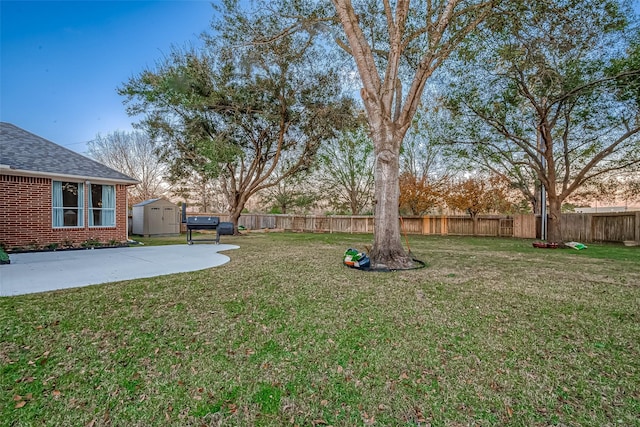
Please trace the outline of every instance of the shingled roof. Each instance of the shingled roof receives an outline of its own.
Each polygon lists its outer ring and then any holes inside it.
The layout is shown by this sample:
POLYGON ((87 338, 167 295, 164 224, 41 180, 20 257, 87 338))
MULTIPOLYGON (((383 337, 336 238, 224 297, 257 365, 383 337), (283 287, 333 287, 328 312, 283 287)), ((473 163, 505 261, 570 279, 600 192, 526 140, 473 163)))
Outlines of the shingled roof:
POLYGON ((110 168, 98 162, 6 122, 0 122, 0 173, 18 173, 22 175, 30 173, 41 176, 45 175, 71 177, 78 177, 84 179, 99 179, 120 182, 127 184, 135 184, 139 181, 110 168))

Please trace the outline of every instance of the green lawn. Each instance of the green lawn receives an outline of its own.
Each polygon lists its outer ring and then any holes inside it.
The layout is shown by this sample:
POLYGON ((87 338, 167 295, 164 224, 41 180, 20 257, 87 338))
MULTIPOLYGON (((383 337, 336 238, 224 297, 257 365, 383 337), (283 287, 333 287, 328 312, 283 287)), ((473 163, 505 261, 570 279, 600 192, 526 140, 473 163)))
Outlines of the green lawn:
MULTIPOLYGON (((0 299, 0 425, 21 426, 218 426, 343 426, 366 425, 391 426, 548 426, 640 426, 640 248, 594 244, 584 251, 532 248, 531 241, 485 238, 409 237, 413 254, 428 264, 425 269, 391 273, 368 273, 342 267, 341 256, 348 247, 363 248, 371 243, 371 235, 258 233, 236 237, 224 237, 222 243, 238 244, 242 249, 226 252, 232 262, 214 269, 42 294, 0 299)), ((184 243, 184 237, 159 241, 184 243)))

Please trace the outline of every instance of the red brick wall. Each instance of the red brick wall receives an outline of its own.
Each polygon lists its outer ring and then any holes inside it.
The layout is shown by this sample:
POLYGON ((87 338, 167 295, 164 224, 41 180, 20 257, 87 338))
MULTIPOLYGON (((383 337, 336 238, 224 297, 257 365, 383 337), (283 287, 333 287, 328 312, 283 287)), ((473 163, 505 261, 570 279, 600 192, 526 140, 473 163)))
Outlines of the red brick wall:
POLYGON ((52 243, 63 244, 66 240, 78 244, 89 239, 95 239, 103 243, 107 243, 112 240, 123 242, 127 239, 126 185, 116 185, 116 227, 89 227, 87 215, 88 187, 84 186, 85 192, 84 227, 72 228, 52 228, 52 179, 48 178, 0 175, 0 243, 5 245, 9 251, 14 247, 24 247, 34 244, 42 247, 52 243))

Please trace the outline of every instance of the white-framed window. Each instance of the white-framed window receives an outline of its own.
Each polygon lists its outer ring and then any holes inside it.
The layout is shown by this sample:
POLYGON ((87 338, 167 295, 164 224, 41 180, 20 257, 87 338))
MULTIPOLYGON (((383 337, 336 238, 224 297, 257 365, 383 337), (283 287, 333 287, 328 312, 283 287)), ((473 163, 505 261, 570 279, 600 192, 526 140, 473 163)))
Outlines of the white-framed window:
POLYGON ((89 199, 89 226, 111 227, 115 225, 115 185, 90 184, 89 199))
POLYGON ((52 225, 57 228, 64 227, 81 227, 85 224, 83 222, 84 192, 84 187, 83 183, 58 181, 53 181, 52 190, 52 225))

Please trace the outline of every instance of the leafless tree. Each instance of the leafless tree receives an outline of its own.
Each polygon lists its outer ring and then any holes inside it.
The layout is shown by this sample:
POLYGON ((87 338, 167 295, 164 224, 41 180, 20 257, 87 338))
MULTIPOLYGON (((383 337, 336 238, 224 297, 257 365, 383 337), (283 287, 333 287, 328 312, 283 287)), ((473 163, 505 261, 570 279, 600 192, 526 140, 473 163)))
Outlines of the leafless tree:
POLYGON ((159 197, 167 193, 168 185, 164 180, 166 169, 158 154, 153 140, 144 133, 136 131, 131 132, 115 131, 104 136, 99 134, 93 140, 88 143, 88 155, 101 163, 140 181, 137 185, 129 187, 129 194, 131 205, 152 198, 159 197))

